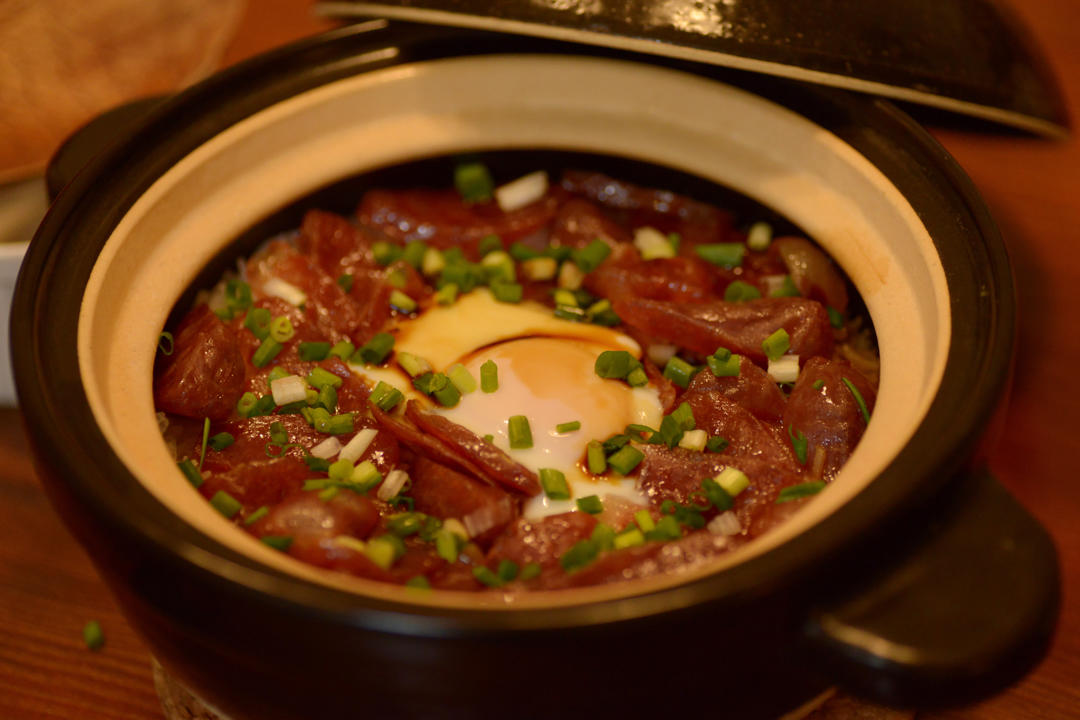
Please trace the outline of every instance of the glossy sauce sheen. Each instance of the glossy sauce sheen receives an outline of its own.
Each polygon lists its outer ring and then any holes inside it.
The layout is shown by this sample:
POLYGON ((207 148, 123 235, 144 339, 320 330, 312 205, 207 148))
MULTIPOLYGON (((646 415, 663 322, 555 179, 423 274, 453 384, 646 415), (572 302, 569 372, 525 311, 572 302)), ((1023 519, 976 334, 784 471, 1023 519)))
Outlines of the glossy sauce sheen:
MULTIPOLYGON (((256 307, 289 320, 295 332, 272 362, 257 368, 251 360, 261 341, 245 326, 246 307, 223 319, 201 303, 174 328, 175 352, 159 356, 154 382, 155 402, 166 420, 164 434, 179 460, 202 461, 199 492, 209 499, 224 494, 240 505, 231 521, 303 562, 377 580, 455 589, 536 590, 603 583, 685 570, 751 540, 789 516, 813 496, 777 503, 783 488, 831 481, 863 435, 875 399, 876 357, 864 317, 848 317, 848 283, 814 244, 799 237, 776 238, 765 250, 748 250, 738 266, 711 265, 696 252, 699 245, 746 242, 734 218, 721 209, 665 191, 643 188, 593 173, 570 171, 539 199, 505 213, 494 202, 466 203, 455 190, 375 190, 364 194, 352 219, 312 209, 293 241, 273 240, 247 261, 242 272, 256 307), (446 306, 436 303, 437 275, 398 259, 386 266, 376 260, 376 244, 420 242, 439 250, 457 248, 474 263, 491 234, 504 249, 581 249, 599 239, 610 249, 604 261, 584 275, 585 306, 606 298, 618 319, 613 328, 554 317, 556 279, 530 280, 515 262, 524 301, 502 304, 481 286, 446 306), (309 467, 310 451, 328 438, 301 415, 273 406, 257 417, 241 417, 236 406, 244 393, 268 396, 270 371, 307 377, 316 366, 341 379, 333 414, 353 413, 353 430, 337 436, 343 446, 364 427, 378 432, 357 462, 370 461, 385 479, 394 470, 407 472, 410 481, 392 498, 372 488, 305 489, 305 483, 328 475, 309 467), (594 476, 585 460, 586 443, 619 435, 631 423, 659 428, 665 415, 680 407, 692 411, 695 427, 723 444, 704 451, 649 441, 650 432, 629 433, 643 459, 624 476, 613 470, 594 476), (424 358, 440 373, 461 362, 479 385, 482 365, 490 359, 499 367, 499 390, 466 392, 452 407, 442 407, 412 386, 397 360, 404 351, 424 358), (354 358, 300 359, 299 343, 348 341, 358 348, 380 331, 395 335, 394 352, 378 367, 354 358), (763 340, 782 327, 801 366, 797 381, 782 387, 768 374, 763 340), (649 381, 644 388, 596 375, 594 361, 604 350, 623 350, 638 358, 649 381), (744 472, 750 484, 736 495, 726 521, 702 493, 702 482, 730 468, 744 472), (673 256, 645 260, 632 238, 642 226, 680 238, 673 256), (684 389, 663 374, 664 348, 699 369, 684 389), (388 413, 373 406, 368 397, 379 379, 402 389, 406 398, 388 413), (738 376, 716 376, 705 360, 720 347, 737 354, 738 376), (546 467, 564 474, 573 497, 549 498, 539 482, 546 467), (511 448, 508 425, 512 414, 529 417, 533 446, 511 448), (472 536, 458 542, 450 556, 438 552, 437 533, 464 525, 472 536), (758 288, 760 299, 726 301, 724 292, 735 279, 758 288), (211 436, 228 432, 235 442, 221 450, 201 449, 205 419, 211 436), (778 278, 786 277, 799 296, 768 297, 778 278), (408 313, 391 305, 395 288, 418 304, 408 313), (592 514, 578 509, 577 499, 595 495, 601 501, 592 514), (644 532, 658 522, 677 529, 664 538, 644 532), (300 305, 282 297, 280 281, 303 298, 300 305), (372 551, 392 537, 393 559, 372 551), (273 430, 287 434, 285 444, 270 443, 273 430), (573 421, 581 428, 558 431, 556 425, 573 421), (858 357, 861 372, 842 358, 858 357)), ((216 310, 222 308, 220 289, 209 294, 216 310)))

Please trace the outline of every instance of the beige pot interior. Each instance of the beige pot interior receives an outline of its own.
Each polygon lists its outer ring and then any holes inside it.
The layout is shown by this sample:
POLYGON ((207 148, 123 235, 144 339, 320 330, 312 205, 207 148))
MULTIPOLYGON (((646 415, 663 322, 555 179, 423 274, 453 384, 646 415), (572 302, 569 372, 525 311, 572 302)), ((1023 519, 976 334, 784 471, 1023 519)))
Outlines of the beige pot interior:
POLYGON ((877 475, 909 439, 927 411, 944 371, 949 333, 947 281, 930 239, 912 208, 880 172, 853 149, 811 122, 764 99, 713 81, 665 69, 604 59, 540 56, 490 56, 401 65, 338 81, 276 104, 217 135, 169 170, 130 209, 107 241, 87 287, 79 321, 78 346, 82 378, 97 422, 122 461, 154 496, 203 533, 262 562, 322 584, 420 605, 513 607, 552 606, 644 593, 718 571, 788 541, 844 504, 877 475), (780 528, 696 571, 620 585, 510 597, 497 593, 416 592, 311 568, 263 545, 218 515, 179 473, 157 430, 152 395, 152 367, 158 338, 171 307, 200 269, 232 238, 291 201, 335 181, 363 171, 419 158, 472 149, 556 149, 612 154, 664 165, 730 186, 785 215, 803 228, 843 266, 865 301, 877 331, 883 363, 878 405, 861 444, 831 486, 780 528))

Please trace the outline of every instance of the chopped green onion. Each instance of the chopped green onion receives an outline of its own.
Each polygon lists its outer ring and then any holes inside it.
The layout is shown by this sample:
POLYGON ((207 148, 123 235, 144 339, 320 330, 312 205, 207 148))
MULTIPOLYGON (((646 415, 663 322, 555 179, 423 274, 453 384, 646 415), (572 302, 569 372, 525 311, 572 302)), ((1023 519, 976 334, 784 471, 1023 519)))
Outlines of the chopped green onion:
POLYGON ((285 377, 287 377, 292 373, 279 366, 274 366, 267 376, 267 385, 271 387, 275 380, 278 380, 285 377))
POLYGON ((458 559, 461 549, 465 543, 465 538, 449 529, 445 527, 436 533, 435 539, 436 553, 439 557, 451 563, 455 562, 458 559))
POLYGON ((611 251, 610 245, 599 239, 595 239, 588 246, 573 251, 571 257, 575 265, 584 273, 588 273, 594 270, 607 258, 611 251))
POLYGON ((266 337, 261 343, 253 355, 252 360, 253 365, 260 368, 265 366, 277 356, 283 348, 282 344, 271 337, 266 337))
POLYGON ((749 486, 749 479, 747 475, 739 469, 729 466, 714 477, 715 482, 731 496, 735 497, 749 486))
POLYGON ((406 537, 418 533, 422 528, 425 517, 422 513, 411 512, 393 514, 386 519, 386 528, 399 537, 406 537))
POLYGON ((340 459, 331 463, 327 471, 330 479, 338 481, 348 481, 356 467, 353 462, 347 459, 340 459))
POLYGON ((517 279, 515 266, 513 260, 508 253, 499 250, 488 253, 481 261, 480 267, 488 283, 492 285, 499 283, 515 283, 517 279))
POLYGON ((587 566, 593 562, 599 554, 600 550, 599 544, 590 539, 580 541, 574 545, 565 553, 559 559, 560 564, 565 571, 569 573, 579 570, 587 566))
POLYGON ((610 437, 603 442, 602 447, 606 455, 610 455, 628 444, 632 439, 629 434, 616 434, 610 437))
POLYGON ((569 422, 557 424, 555 428, 557 433, 563 434, 575 431, 580 429, 581 425, 581 421, 571 421, 569 422))
POLYGON ((670 416, 675 419, 683 430, 693 430, 696 426, 692 410, 689 404, 684 401, 673 411, 671 412, 670 416))
POLYGON ((324 472, 328 471, 330 463, 327 459, 318 457, 311 455, 305 455, 304 461, 308 468, 314 472, 324 472))
POLYGON ((565 500, 571 497, 569 486, 563 473, 559 470, 548 468, 543 468, 539 470, 539 477, 541 485, 546 496, 553 500, 565 500))
POLYGON ((386 281, 391 287, 399 289, 404 289, 408 283, 408 279, 404 271, 399 268, 394 268, 386 277, 386 281))
POLYGON ((638 250, 643 260, 649 260, 675 257, 676 249, 665 235, 651 226, 643 226, 634 231, 633 244, 638 250))
POLYGON ((608 350, 600 353, 595 362, 594 369, 597 375, 602 378, 625 379, 637 362, 629 352, 621 350, 617 351, 608 350))
POLYGON ((773 360, 777 359, 786 353, 790 348, 790 338, 787 332, 784 328, 779 328, 762 341, 761 346, 763 351, 768 359, 773 360))
POLYGON ((286 553, 293 542, 293 536, 277 535, 267 535, 260 538, 260 541, 272 548, 286 553))
POLYGON ((808 441, 805 435, 800 430, 795 430, 793 426, 789 425, 788 430, 788 434, 797 459, 800 464, 805 465, 807 459, 808 441))
POLYGON ((395 536, 387 534, 373 538, 367 542, 364 548, 364 553, 374 564, 387 571, 405 552, 405 547, 402 541, 395 536))
POLYGON ((264 517, 269 514, 269 507, 264 505, 247 515, 244 519, 244 525, 248 527, 264 517))
POLYGON ((614 541, 616 534, 613 528, 603 523, 597 523, 590 537, 591 540, 597 544, 600 550, 610 550, 614 549, 614 541))
POLYGON ((222 451, 234 443, 235 439, 233 435, 227 432, 220 432, 209 438, 208 445, 210 448, 216 451, 222 451))
POLYGON ((280 421, 276 421, 271 423, 269 434, 271 442, 278 445, 285 445, 288 441, 288 435, 284 427, 280 421))
POLYGON ((400 290, 395 289, 390 293, 389 301, 390 305, 404 314, 409 314, 413 312, 417 309, 417 304, 415 300, 400 290))
POLYGON ((663 373, 664 377, 670 380, 676 385, 684 389, 688 387, 692 378, 699 369, 677 356, 673 356, 665 366, 663 373))
POLYGON ((493 443, 494 439, 494 435, 489 433, 484 435, 483 438, 484 441, 490 444, 493 443))
POLYGON ((200 454, 198 468, 201 472, 204 461, 208 442, 210 425, 210 421, 209 417, 205 417, 203 425, 200 454))
POLYGON ((584 497, 578 498, 575 503, 580 511, 590 514, 600 514, 604 510, 602 501, 596 494, 584 497))
POLYGON ((813 390, 819 390, 824 387, 825 383, 823 379, 818 379, 813 382, 811 386, 813 390))
POLYGON ((301 342, 298 346, 298 353, 301 360, 306 361, 320 361, 325 359, 329 354, 331 350, 331 344, 328 342, 301 342))
POLYGON ((683 437, 679 442, 679 447, 697 452, 704 452, 708 438, 707 432, 702 429, 685 430, 683 437))
POLYGON ((177 464, 179 468, 190 484, 197 488, 203 484, 204 480, 199 470, 191 459, 185 459, 177 464))
POLYGON ((744 281, 739 280, 735 280, 728 285, 724 293, 724 300, 728 302, 741 302, 761 298, 761 292, 754 286, 744 281))
POLYGON ((101 626, 99 622, 95 620, 91 620, 85 624, 82 632, 84 644, 92 651, 98 651, 104 646, 105 640, 104 634, 101 626))
POLYGON ((553 299, 556 305, 560 306, 577 308, 579 305, 576 295, 573 291, 565 289, 556 289, 553 293, 553 299))
POLYGON ((859 408, 861 414, 865 422, 869 423, 870 415, 867 404, 861 394, 850 380, 845 377, 841 377, 842 381, 847 387, 852 394, 859 408))
POLYGON ((426 577, 422 575, 418 575, 411 578, 405 582, 405 586, 411 590, 415 591, 430 590, 431 586, 430 583, 426 577))
POLYGON ((526 416, 522 415, 516 415, 509 418, 508 424, 509 444, 511 449, 525 449, 533 447, 533 442, 530 425, 526 416))
POLYGON ((490 287, 492 294, 496 300, 500 302, 513 304, 522 302, 523 296, 523 286, 517 283, 503 282, 493 282, 490 287))
POLYGON ((518 565, 510 559, 501 559, 496 570, 496 574, 501 581, 506 582, 510 582, 517 578, 519 570, 518 565))
POLYGON ((643 545, 645 542, 645 537, 642 531, 636 527, 632 527, 615 536, 614 542, 614 549, 621 549, 643 545))
POLYGON ((648 532, 655 529, 656 525, 651 515, 650 511, 645 508, 634 513, 634 520, 635 522, 642 532, 648 532))
POLYGON ((407 243, 401 257, 402 260, 416 269, 420 269, 423 261, 424 256, 428 248, 422 241, 412 241, 407 243))
POLYGON ((779 504, 814 495, 820 492, 827 484, 822 481, 812 481, 787 487, 780 491, 775 502, 779 504))
POLYGON ((434 298, 439 305, 446 306, 453 304, 456 299, 458 292, 458 285, 452 282, 444 285, 435 293, 434 298))
POLYGON ((799 297, 802 296, 790 275, 785 275, 780 285, 772 290, 769 294, 770 297, 799 297))
POLYGON ((240 398, 237 403, 236 409, 238 414, 243 417, 250 417, 249 413, 254 409, 258 401, 258 397, 253 393, 249 391, 244 393, 240 398))
POLYGON ((331 416, 329 420, 324 429, 317 424, 315 429, 332 435, 337 435, 350 433, 354 431, 354 417, 352 413, 345 413, 331 416))
POLYGON ((717 453, 721 453, 729 446, 729 442, 726 438, 718 436, 711 436, 706 442, 706 449, 710 452, 717 453))
POLYGON ((842 313, 831 306, 826 308, 830 324, 835 329, 841 329, 844 325, 844 317, 842 313))
POLYGON ((494 393, 498 388, 498 372, 496 363, 489 359, 482 364, 480 368, 481 376, 481 388, 484 393, 494 393))
POLYGON ((450 380, 462 394, 467 394, 473 392, 477 389, 477 384, 475 379, 467 369, 461 363, 457 363, 448 368, 446 373, 450 380))
POLYGON ((542 253, 518 241, 516 241, 510 245, 508 251, 511 257, 517 261, 522 262, 543 257, 542 253))
POLYGON ((682 531, 678 521, 673 515, 666 515, 657 521, 654 529, 645 533, 646 540, 656 541, 667 541, 680 539, 682 536, 682 531))
POLYGON ((316 403, 322 406, 329 412, 335 412, 338 398, 337 391, 333 385, 327 384, 320 389, 317 396, 316 403))
POLYGON ((389 333, 381 332, 375 335, 357 350, 352 359, 354 361, 358 361, 371 365, 379 365, 386 359, 394 345, 394 336, 389 333))
POLYGON ((722 512, 731 509, 734 503, 732 495, 722 486, 715 480, 711 478, 706 478, 702 480, 702 491, 711 504, 718 510, 722 512))
POLYGON ((289 318, 283 315, 273 319, 270 324, 270 337, 280 343, 288 342, 295 335, 295 330, 289 318))
POLYGON ((485 280, 485 274, 480 265, 463 261, 452 263, 448 260, 446 266, 441 273, 437 285, 442 287, 448 284, 455 284, 460 292, 468 292, 485 280))
POLYGON ((648 377, 644 369, 640 365, 629 372, 626 378, 627 383, 632 387, 643 387, 648 384, 648 377))
POLYGON ((489 234, 482 237, 478 244, 478 251, 481 257, 485 256, 494 251, 503 249, 503 245, 499 236, 495 234, 489 234))
POLYGON ((529 280, 536 281, 544 281, 553 279, 558 271, 558 264, 555 259, 546 257, 535 257, 521 261, 521 268, 522 272, 529 280))
POLYGON ((706 360, 709 368, 715 377, 736 377, 740 375, 741 361, 741 356, 733 354, 722 348, 727 354, 726 360, 715 355, 709 356, 706 360))
POLYGON ((163 331, 159 336, 158 350, 168 357, 174 352, 174 338, 171 332, 163 331))
POLYGON ((746 244, 752 250, 759 252, 767 250, 772 240, 773 230, 770 224, 766 222, 760 221, 751 225, 748 231, 746 244))
POLYGON ((396 357, 399 365, 413 378, 432 372, 432 367, 429 361, 414 354, 402 351, 399 351, 396 357))
POLYGON ((455 169, 454 176, 454 186, 463 200, 468 203, 486 202, 493 197, 494 182, 490 173, 484 164, 477 162, 458 165, 455 169))
POLYGON ((337 375, 326 370, 320 367, 316 367, 311 370, 306 379, 311 386, 317 389, 321 389, 326 386, 337 388, 343 384, 343 379, 337 375))
POLYGON ((741 243, 716 243, 714 244, 698 244, 694 249, 699 257, 712 264, 728 268, 741 266, 747 248, 741 243))
POLYGON ((400 259, 404 249, 398 245, 381 241, 373 244, 372 249, 374 258, 378 264, 385 267, 400 259))
POLYGON ((420 269, 424 276, 429 277, 433 277, 439 275, 446 266, 446 261, 443 253, 439 250, 435 248, 427 248, 423 256, 420 269))
POLYGON ((346 273, 339 276, 336 280, 337 283, 346 294, 350 293, 354 283, 354 275, 346 273))
POLYGON ((244 327, 248 329, 260 340, 264 340, 269 336, 272 317, 270 311, 264 308, 253 308, 247 313, 244 323, 244 327))
POLYGON ((364 460, 356 465, 352 473, 349 477, 349 482, 357 487, 358 491, 365 492, 371 489, 383 481, 383 477, 371 460, 364 460))
POLYGON ((594 474, 598 475, 604 473, 607 468, 607 459, 602 445, 597 441, 590 441, 587 446, 586 458, 589 471, 594 474))
POLYGON ((330 486, 319 492, 318 497, 321 502, 329 502, 335 498, 336 498, 339 493, 341 488, 337 486, 330 486))
POLYGON ((376 407, 385 412, 389 412, 401 402, 404 398, 403 392, 383 381, 379 381, 373 389, 369 399, 376 407))
POLYGON ((242 508, 242 504, 224 490, 218 490, 208 502, 226 518, 233 518, 242 508))
POLYGON ((473 568, 473 574, 476 580, 489 587, 495 588, 503 586, 504 582, 498 575, 486 566, 478 566, 473 568))
POLYGON ((643 460, 644 456, 642 452, 630 445, 626 445, 607 459, 608 465, 621 475, 627 475, 643 460))
MULTIPOLYGON (((453 407, 460 401, 461 393, 454 383, 447 379, 443 385, 432 393, 437 402, 444 407, 453 407)), ((445 374, 440 376, 446 378, 445 374)))
POLYGON ((530 580, 539 576, 542 568, 537 562, 531 562, 522 567, 518 577, 523 581, 530 580))

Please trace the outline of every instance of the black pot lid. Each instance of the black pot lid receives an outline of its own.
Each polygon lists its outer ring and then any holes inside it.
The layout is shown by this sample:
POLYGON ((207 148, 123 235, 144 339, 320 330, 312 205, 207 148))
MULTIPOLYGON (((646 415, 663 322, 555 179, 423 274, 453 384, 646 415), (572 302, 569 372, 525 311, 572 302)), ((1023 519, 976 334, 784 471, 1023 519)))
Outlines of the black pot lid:
POLYGON ((868 2, 864 0, 820 0, 814 3, 779 0, 375 0, 341 0, 316 3, 318 13, 339 18, 375 16, 552 38, 697 61, 865 92, 972 116, 1051 137, 1067 134, 1067 116, 1062 95, 1046 64, 1016 19, 991 0, 903 0, 899 2, 868 2))

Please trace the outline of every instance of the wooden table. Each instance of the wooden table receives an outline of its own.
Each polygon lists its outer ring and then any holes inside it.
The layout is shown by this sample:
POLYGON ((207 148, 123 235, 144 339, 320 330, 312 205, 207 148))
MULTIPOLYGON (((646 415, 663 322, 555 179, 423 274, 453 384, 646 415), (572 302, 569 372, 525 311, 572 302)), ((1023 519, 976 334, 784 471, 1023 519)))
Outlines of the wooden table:
MULTIPOLYGON (((1006 424, 991 453, 991 468, 1054 535, 1060 552, 1064 579, 1064 606, 1056 638, 1047 659, 1018 685, 974 707, 923 715, 927 718, 973 718, 992 720, 1080 718, 1080 482, 1076 470, 1080 456, 1079 414, 1075 404, 1080 394, 1080 324, 1074 315, 1080 310, 1080 140, 1058 142, 971 130, 932 128, 934 133, 975 180, 999 225, 1014 260, 1021 310, 1016 378, 1006 424)), ((0 718, 19 720, 50 718, 97 720, 158 720, 161 716, 146 648, 122 618, 82 550, 72 540, 53 513, 35 477, 17 410, 0 410, 0 718), (91 654, 82 644, 81 629, 88 618, 100 619, 108 641, 104 651, 91 654)), ((1041 43, 1066 92, 1073 117, 1080 117, 1080 27, 1075 0, 1013 0, 1016 9, 1041 43)), ((307 14, 307 0, 256 0, 241 23, 242 31, 226 53, 226 63, 325 27, 307 14)))

